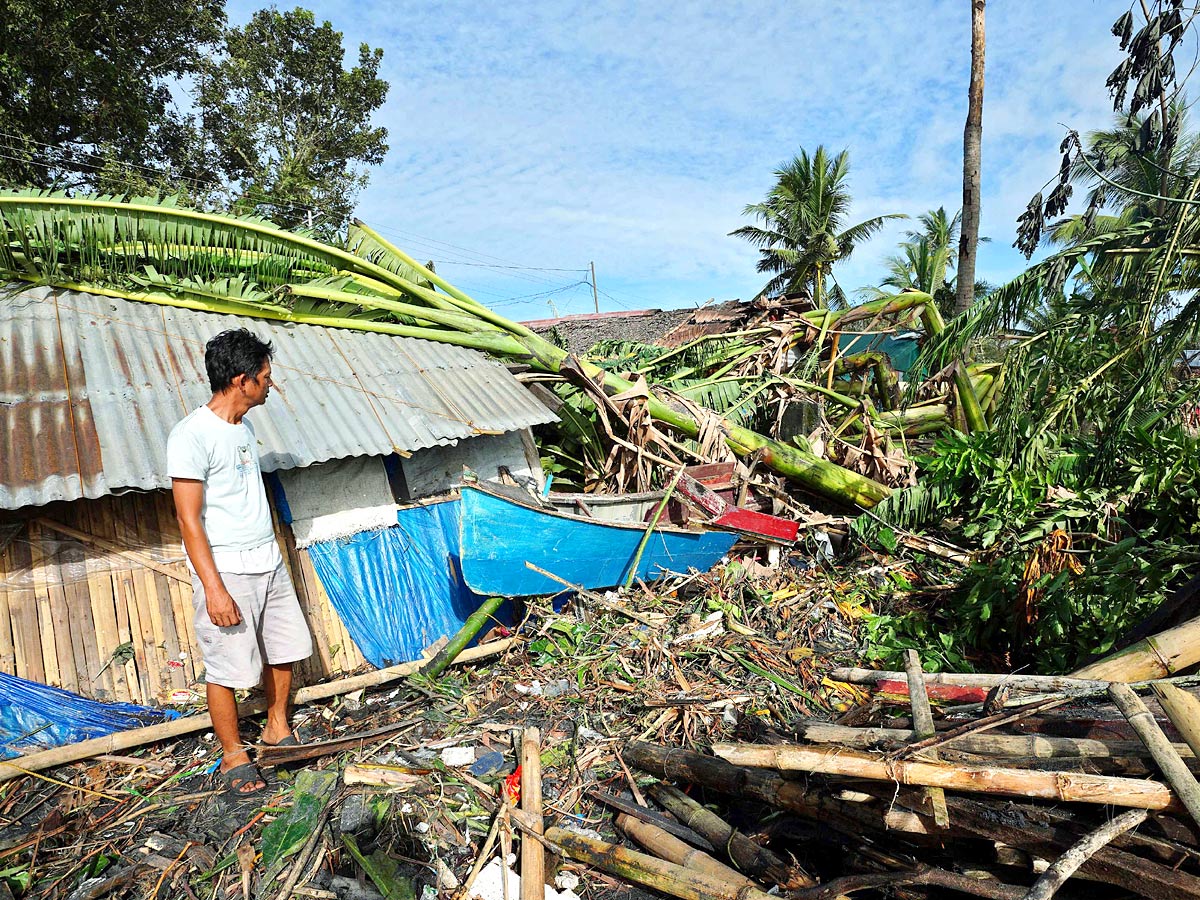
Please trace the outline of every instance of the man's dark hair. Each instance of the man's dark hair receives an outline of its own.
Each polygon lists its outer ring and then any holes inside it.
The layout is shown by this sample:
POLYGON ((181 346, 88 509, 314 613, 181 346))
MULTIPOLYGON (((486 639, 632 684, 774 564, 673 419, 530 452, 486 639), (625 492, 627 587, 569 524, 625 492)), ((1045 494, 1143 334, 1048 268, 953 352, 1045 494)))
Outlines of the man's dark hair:
POLYGON ((273 345, 269 342, 264 342, 244 327, 221 332, 207 343, 205 353, 205 363, 211 389, 215 393, 220 393, 230 386, 239 374, 254 379, 273 356, 273 345))

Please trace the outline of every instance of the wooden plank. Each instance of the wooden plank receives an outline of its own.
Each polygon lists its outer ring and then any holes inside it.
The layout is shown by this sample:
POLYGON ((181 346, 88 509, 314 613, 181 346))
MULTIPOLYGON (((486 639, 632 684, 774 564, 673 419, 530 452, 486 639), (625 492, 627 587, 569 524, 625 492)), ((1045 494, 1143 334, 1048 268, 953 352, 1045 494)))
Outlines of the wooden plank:
MULTIPOLYGON (((152 612, 152 618, 156 618, 156 642, 162 650, 162 672, 166 690, 186 688, 188 682, 180 655, 183 650, 176 625, 176 613, 163 571, 166 567, 156 563, 152 570, 146 574, 146 583, 149 591, 148 598, 152 612)), ((153 506, 154 499, 152 495, 142 494, 130 494, 130 499, 135 512, 134 521, 140 555, 149 556, 161 539, 156 530, 157 516, 153 506)))
POLYGON ((94 696, 98 682, 94 680, 99 673, 102 665, 97 637, 97 629, 93 615, 86 576, 85 548, 76 542, 61 549, 59 556, 59 571, 62 577, 66 616, 78 684, 77 692, 85 696, 94 696))
MULTIPOLYGON (((45 674, 45 683, 56 686, 65 687, 64 680, 59 665, 59 654, 57 646, 57 636, 46 570, 45 556, 42 540, 42 533, 36 522, 30 522, 27 530, 31 555, 30 566, 37 611, 37 633, 41 643, 40 655, 45 674)), ((69 658, 69 653, 63 653, 69 658)))
MULTIPOLYGON (((101 558, 108 569, 106 577, 110 586, 117 626, 118 646, 127 643, 135 650, 130 620, 128 603, 124 589, 122 567, 128 563, 122 560, 121 566, 113 566, 113 559, 122 559, 108 550, 97 549, 103 554, 101 558)), ((95 501, 92 526, 96 534, 109 539, 115 539, 114 511, 111 497, 106 496, 95 501)), ((139 677, 136 653, 122 664, 113 664, 123 670, 118 683, 124 681, 124 689, 130 702, 144 703, 145 697, 139 677)))
POLYGON ((46 678, 41 650, 36 596, 30 580, 31 552, 27 528, 8 548, 10 571, 20 586, 12 590, 9 603, 14 641, 14 654, 15 674, 19 677, 45 684, 46 678))
MULTIPOLYGON (((121 580, 130 604, 131 626, 135 608, 137 623, 134 632, 134 641, 141 644, 142 656, 137 661, 144 677, 148 693, 143 702, 160 701, 165 692, 163 676, 166 661, 159 645, 161 641, 161 624, 157 620, 156 603, 151 603, 150 599, 154 592, 149 577, 150 573, 145 567, 136 566, 121 580)), ((113 506, 116 541, 125 546, 136 546, 136 526, 132 523, 137 513, 131 507, 127 497, 113 497, 113 506)))
MULTIPOLYGON (((294 668, 296 681, 308 684, 321 680, 324 674, 323 667, 322 641, 325 637, 322 629, 318 627, 314 617, 310 591, 303 572, 291 527, 280 520, 277 510, 272 504, 273 523, 285 565, 289 573, 301 607, 313 638, 314 652, 294 668)), ((325 648, 327 656, 327 643, 325 648)))
MULTIPOLYGON (((166 579, 175 623, 175 627, 180 649, 179 659, 183 663, 182 672, 186 685, 194 684, 197 679, 196 659, 199 651, 194 628, 190 576, 186 587, 175 579, 166 579)), ((158 532, 157 550, 163 554, 181 553, 181 538, 174 515, 171 495, 165 491, 157 491, 153 496, 158 532)))
POLYGON ((13 592, 6 585, 12 572, 8 545, 5 541, 6 546, 0 549, 0 671, 10 674, 15 674, 15 650, 11 619, 10 598, 13 592))
POLYGON ((141 613, 137 599, 137 587, 132 571, 123 571, 117 576, 120 601, 125 608, 128 616, 131 633, 131 645, 133 652, 134 677, 130 684, 131 693, 136 682, 140 703, 148 704, 154 700, 157 694, 158 681, 153 664, 153 651, 150 637, 142 624, 141 613))
MULTIPOLYGON (((96 635, 101 671, 98 677, 94 677, 93 688, 98 692, 104 692, 107 700, 129 700, 128 688, 125 682, 123 666, 112 660, 114 652, 121 642, 117 624, 116 605, 112 582, 102 568, 106 565, 105 550, 92 547, 87 554, 87 586, 88 600, 96 627, 96 635)), ((82 527, 92 533, 96 532, 96 519, 104 514, 95 501, 80 501, 76 506, 80 507, 79 513, 82 527)))
POLYGON ((321 608, 323 593, 306 550, 297 550, 298 567, 304 590, 302 605, 313 635, 316 652, 320 665, 320 673, 325 676, 332 674, 334 670, 330 644, 329 623, 321 608))

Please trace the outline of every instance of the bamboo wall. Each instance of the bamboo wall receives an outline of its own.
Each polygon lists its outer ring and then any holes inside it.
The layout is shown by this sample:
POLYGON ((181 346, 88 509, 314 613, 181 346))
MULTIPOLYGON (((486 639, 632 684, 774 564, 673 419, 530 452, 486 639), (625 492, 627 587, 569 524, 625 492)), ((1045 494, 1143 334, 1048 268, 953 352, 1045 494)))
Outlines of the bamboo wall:
MULTIPOLYGON (((54 504, 19 513, 0 512, 0 671, 100 699, 152 704, 169 702, 173 692, 192 689, 203 696, 203 661, 194 642, 191 577, 182 558, 181 542, 169 491, 156 491, 54 504)), ((319 584, 306 550, 296 550, 290 527, 276 520, 276 535, 314 638, 314 655, 295 669, 298 683, 309 683, 363 666, 365 662, 319 584)))

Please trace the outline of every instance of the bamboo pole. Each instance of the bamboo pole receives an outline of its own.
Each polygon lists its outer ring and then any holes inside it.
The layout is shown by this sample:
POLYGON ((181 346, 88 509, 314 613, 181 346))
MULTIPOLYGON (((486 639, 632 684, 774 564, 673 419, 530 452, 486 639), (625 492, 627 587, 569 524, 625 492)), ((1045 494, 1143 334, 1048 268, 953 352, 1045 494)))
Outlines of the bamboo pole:
POLYGON ((622 749, 622 755, 631 764, 658 777, 685 780, 738 798, 751 798, 827 824, 849 833, 881 833, 890 828, 921 834, 929 833, 915 814, 894 824, 886 820, 885 811, 836 797, 834 790, 812 780, 789 780, 770 770, 735 766, 723 760, 680 748, 666 748, 634 740, 622 749))
POLYGON ((632 585, 637 574, 637 570, 645 550, 658 523, 666 509, 675 489, 684 473, 684 468, 681 467, 666 488, 660 501, 644 531, 633 556, 624 584, 625 589, 632 585))
MULTIPOLYGON (((1071 676, 1052 676, 1009 674, 969 673, 923 673, 923 680, 926 685, 932 684, 982 688, 1009 687, 1028 692, 1081 695, 1106 693, 1112 681, 1071 676)), ((905 681, 907 675, 905 671, 891 670, 879 670, 851 667, 841 667, 831 671, 828 676, 835 681, 865 685, 873 685, 885 681, 905 681)), ((1172 679, 1168 682, 1176 685, 1196 683, 1199 679, 1195 675, 1182 678, 1172 679)), ((1162 679, 1147 679, 1133 684, 1151 686, 1162 679)))
POLYGON ((1200 616, 1137 642, 1129 647, 1072 673, 1075 678, 1096 679, 1120 682, 1134 683, 1165 678, 1200 662, 1200 616))
POLYGON ((546 838, 567 856, 606 872, 685 900, 773 900, 769 894, 742 883, 734 883, 635 851, 581 834, 553 827, 546 831, 546 838))
POLYGON ((1148 811, 1139 809, 1126 811, 1088 834, 1064 853, 1035 883, 1024 896, 1023 900, 1050 900, 1061 886, 1089 859, 1098 851, 1126 832, 1135 828, 1147 818, 1148 811))
POLYGON ((661 858, 678 865, 722 879, 734 885, 755 886, 752 880, 700 850, 690 846, 680 839, 651 824, 637 819, 621 812, 615 821, 620 829, 642 847, 661 858))
MULTIPOLYGON (((208 712, 176 719, 157 725, 117 732, 106 736, 33 753, 10 760, 0 760, 0 783, 33 772, 37 772, 100 755, 127 749, 209 728, 212 723, 208 712)), ((337 681, 305 687, 295 691, 293 704, 301 705, 394 681, 419 671, 425 661, 415 661, 337 681)), ((466 664, 498 654, 514 646, 518 640, 510 638, 465 650, 453 661, 457 664, 466 664)), ((261 712, 267 708, 264 700, 239 705, 238 716, 242 717, 261 712)))
MULTIPOLYGON (((937 734, 923 677, 923 671, 918 652, 914 649, 908 649, 905 654, 906 670, 911 710, 916 739, 923 739, 937 734)), ((933 787, 923 790, 931 803, 935 824, 941 828, 949 827, 949 821, 944 791, 940 788, 933 787)), ((936 761, 938 758, 936 749, 929 754, 929 758, 936 761)))
POLYGON ((1146 746, 1165 778, 1195 821, 1200 825, 1200 785, 1180 757, 1175 751, 1150 712, 1130 686, 1122 684, 1113 684, 1108 691, 1110 697, 1146 746))
POLYGON ((507 598, 493 597, 483 602, 474 613, 470 615, 458 631, 442 649, 420 669, 420 675, 429 678, 436 678, 461 654, 466 646, 479 632, 487 621, 491 618, 507 598))
POLYGON ((789 745, 767 746, 719 743, 712 747, 716 755, 734 764, 893 782, 898 784, 932 786, 969 792, 1073 802, 1095 803, 1156 810, 1179 809, 1180 805, 1166 785, 1152 781, 1068 772, 1035 771, 904 760, 890 760, 857 751, 834 749, 818 749, 789 745))
MULTIPOLYGON (((1138 741, 1103 740, 1037 735, 966 734, 952 739, 946 746, 955 750, 981 755, 1003 757, 1007 756, 1043 759, 1052 758, 1101 758, 1144 757, 1149 755, 1145 745, 1138 741)), ((854 749, 898 750, 916 738, 916 733, 908 729, 880 728, 859 728, 815 722, 799 722, 794 728, 797 737, 804 741, 820 744, 837 744, 854 749)), ((1175 743, 1172 747, 1184 758, 1192 758, 1196 755, 1187 744, 1175 743)))
MULTIPOLYGON (((1156 683, 1151 686, 1168 717, 1184 739, 1189 750, 1194 754, 1200 747, 1200 699, 1173 684, 1165 683, 1156 683)), ((1179 745, 1174 746, 1181 756, 1187 755, 1179 751, 1179 745)))
MULTIPOLYGON (((537 834, 542 835, 544 828, 543 816, 540 732, 538 728, 526 728, 521 732, 520 755, 521 808, 528 814, 530 825, 537 834)), ((521 889, 521 900, 545 900, 545 851, 541 844, 534 840, 522 838, 520 855, 521 889)))
POLYGON ((816 884, 811 878, 797 870, 776 854, 736 830, 721 818, 675 787, 664 783, 656 783, 648 789, 653 799, 683 824, 693 829, 716 847, 722 848, 738 869, 754 877, 768 880, 788 890, 816 884))
MULTIPOLYGON (((851 834, 881 834, 885 827, 880 811, 863 804, 840 801, 814 779, 786 780, 776 772, 739 767, 683 748, 665 747, 634 741, 623 749, 623 756, 633 765, 664 778, 678 778, 739 798, 750 798, 793 812, 851 834)), ((990 841, 997 841, 1051 858, 1070 846, 1061 828, 1043 827, 1022 815, 1033 808, 1014 804, 1004 817, 996 817, 994 804, 954 795, 947 798, 954 824, 953 832, 937 832, 937 840, 944 841, 962 832, 990 841)), ((1084 864, 1082 872, 1152 900, 1168 897, 1200 899, 1200 879, 1109 845, 1084 864)), ((888 784, 884 806, 892 806, 897 792, 888 784)))

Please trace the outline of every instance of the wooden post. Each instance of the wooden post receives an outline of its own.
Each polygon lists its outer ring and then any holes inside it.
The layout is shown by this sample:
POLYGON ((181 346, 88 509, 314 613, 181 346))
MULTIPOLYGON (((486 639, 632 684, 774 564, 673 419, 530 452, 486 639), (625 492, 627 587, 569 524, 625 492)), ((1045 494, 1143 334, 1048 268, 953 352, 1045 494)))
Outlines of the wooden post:
POLYGON ((1146 746, 1168 782, 1193 818, 1200 825, 1200 785, 1177 752, 1173 748, 1150 712, 1131 687, 1125 684, 1113 684, 1109 689, 1109 695, 1146 746))
MULTIPOLYGON (((915 649, 907 649, 905 655, 906 671, 914 729, 918 740, 934 736, 936 732, 929 700, 924 681, 924 675, 919 655, 915 649)), ((932 787, 923 790, 931 804, 935 823, 940 829, 950 826, 944 791, 940 788, 932 787)), ((935 760, 939 758, 934 750, 929 756, 935 760)))
MULTIPOLYGON (((520 745, 521 793, 521 808, 529 815, 531 827, 539 835, 543 833, 542 779, 540 759, 540 731, 536 728, 527 728, 523 731, 520 745)), ((521 889, 521 900, 545 900, 545 850, 537 840, 522 837, 520 859, 521 889)))

